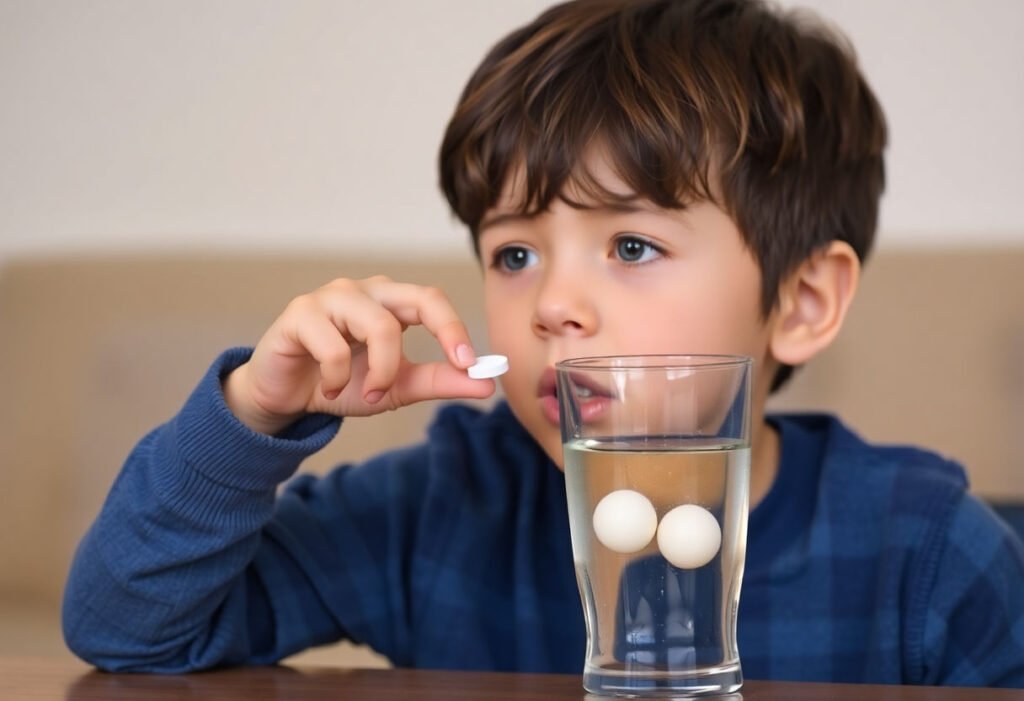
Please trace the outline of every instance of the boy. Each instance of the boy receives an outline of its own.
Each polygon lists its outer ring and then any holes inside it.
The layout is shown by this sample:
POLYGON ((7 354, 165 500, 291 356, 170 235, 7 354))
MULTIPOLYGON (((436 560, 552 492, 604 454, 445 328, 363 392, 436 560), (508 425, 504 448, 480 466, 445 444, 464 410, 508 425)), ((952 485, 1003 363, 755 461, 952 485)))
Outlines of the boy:
POLYGON ((490 397, 495 383, 466 377, 474 356, 466 330, 450 302, 436 291, 380 278, 336 281, 292 301, 252 351, 234 349, 219 358, 176 418, 147 436, 130 456, 101 514, 81 545, 67 585, 64 627, 70 648, 104 669, 178 672, 231 664, 272 662, 309 646, 349 636, 405 666, 579 672, 585 636, 569 541, 559 428, 550 411, 554 362, 569 357, 632 353, 724 353, 750 355, 757 362, 748 554, 739 622, 740 653, 746 677, 889 683, 1024 685, 1024 548, 967 492, 961 468, 920 450, 868 447, 829 416, 764 416, 766 395, 835 338, 857 287, 860 265, 872 243, 883 180, 884 121, 880 108, 839 40, 820 29, 744 0, 600 0, 559 5, 496 45, 463 92, 441 148, 441 181, 454 212, 468 225, 482 264, 491 348, 510 358, 504 401, 489 413, 459 406, 442 409, 425 442, 322 477, 300 476, 275 501, 275 487, 336 434, 340 418, 364 417, 427 399, 490 397), (401 334, 413 323, 427 327, 445 352, 446 362, 414 364, 402 357, 401 334))

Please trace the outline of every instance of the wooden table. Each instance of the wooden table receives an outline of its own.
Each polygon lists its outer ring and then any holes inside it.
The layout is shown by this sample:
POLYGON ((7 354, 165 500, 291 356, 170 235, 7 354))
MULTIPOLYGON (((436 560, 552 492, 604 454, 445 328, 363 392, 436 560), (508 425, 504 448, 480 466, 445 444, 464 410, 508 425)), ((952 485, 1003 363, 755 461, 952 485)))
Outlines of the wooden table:
MULTIPOLYGON (((382 670, 270 667, 241 669, 177 676, 99 674, 82 664, 60 659, 0 657, 0 700, 62 699, 66 701, 92 701, 202 699, 225 701, 311 700, 414 701, 424 699, 451 701, 561 701, 590 699, 581 688, 579 676, 428 671, 387 669, 382 670)), ((747 681, 741 692, 744 701, 1024 701, 1024 691, 747 681)))

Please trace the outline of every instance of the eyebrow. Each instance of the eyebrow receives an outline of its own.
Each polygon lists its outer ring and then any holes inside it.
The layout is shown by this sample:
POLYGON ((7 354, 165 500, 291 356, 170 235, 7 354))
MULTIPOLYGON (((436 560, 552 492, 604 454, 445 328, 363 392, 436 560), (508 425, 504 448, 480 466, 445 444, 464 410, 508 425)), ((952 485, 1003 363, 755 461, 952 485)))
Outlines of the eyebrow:
MULTIPOLYGON (((598 206, 581 208, 589 212, 600 213, 627 214, 639 212, 656 213, 665 211, 644 198, 635 197, 618 202, 602 203, 598 206)), ((509 212, 488 216, 484 216, 477 228, 479 234, 487 228, 502 224, 534 219, 540 212, 529 213, 515 212, 509 212)))

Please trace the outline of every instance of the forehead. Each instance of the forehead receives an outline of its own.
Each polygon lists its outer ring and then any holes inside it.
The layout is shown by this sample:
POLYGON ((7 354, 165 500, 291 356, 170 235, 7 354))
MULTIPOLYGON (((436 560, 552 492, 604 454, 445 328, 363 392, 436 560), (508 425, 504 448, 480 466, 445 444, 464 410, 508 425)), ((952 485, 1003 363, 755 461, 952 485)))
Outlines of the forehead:
MULTIPOLYGON (((557 192, 547 192, 535 182, 531 183, 524 161, 520 159, 511 166, 494 204, 485 211, 474 231, 474 242, 478 245, 480 233, 498 224, 531 219, 547 210, 555 199, 560 199, 575 209, 591 211, 604 215, 644 213, 676 215, 702 203, 707 203, 717 208, 723 208, 717 167, 709 166, 707 174, 697 183, 686 183, 683 192, 667 192, 664 184, 645 171, 639 189, 630 184, 623 172, 631 173, 636 178, 634 162, 617 164, 610 149, 599 142, 586 149, 577 161, 557 192)), ((535 181, 551 176, 548 172, 532 175, 535 181)))
MULTIPOLYGON (((582 208, 608 207, 617 203, 637 203, 645 199, 630 186, 615 167, 606 148, 595 146, 590 148, 580 157, 558 194, 563 199, 582 208)), ((521 158, 511 167, 493 206, 488 209, 481 226, 485 225, 489 217, 510 214, 522 214, 538 209, 538 202, 531 202, 528 174, 524 163, 521 158)))

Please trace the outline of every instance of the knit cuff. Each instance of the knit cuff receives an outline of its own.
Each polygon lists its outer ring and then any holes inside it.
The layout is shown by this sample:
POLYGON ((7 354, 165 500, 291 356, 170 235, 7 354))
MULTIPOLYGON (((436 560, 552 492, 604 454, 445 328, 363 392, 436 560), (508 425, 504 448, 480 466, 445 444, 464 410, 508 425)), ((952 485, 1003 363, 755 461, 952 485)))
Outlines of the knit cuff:
POLYGON ((237 419, 225 403, 221 381, 233 370, 248 361, 252 353, 251 348, 233 348, 221 354, 212 365, 172 423, 176 444, 188 465, 215 482, 241 490, 264 490, 274 487, 291 476, 305 458, 326 446, 335 437, 341 422, 340 418, 325 414, 311 414, 302 418, 276 437, 254 431, 237 419))

